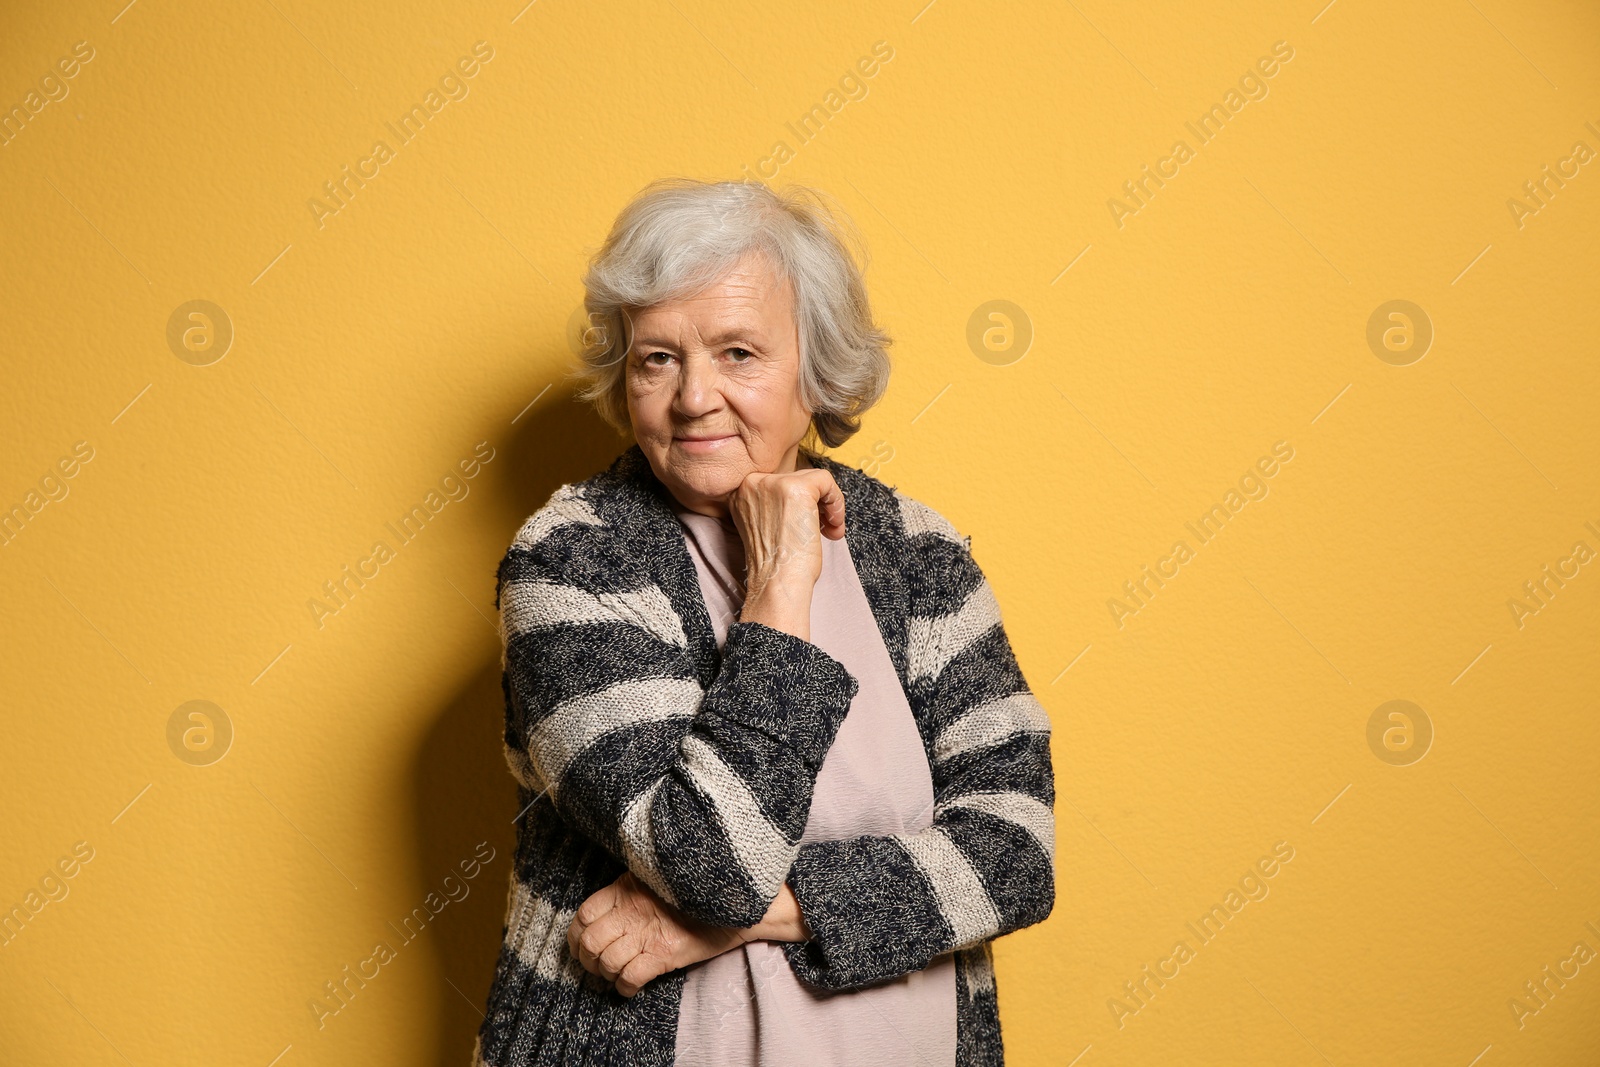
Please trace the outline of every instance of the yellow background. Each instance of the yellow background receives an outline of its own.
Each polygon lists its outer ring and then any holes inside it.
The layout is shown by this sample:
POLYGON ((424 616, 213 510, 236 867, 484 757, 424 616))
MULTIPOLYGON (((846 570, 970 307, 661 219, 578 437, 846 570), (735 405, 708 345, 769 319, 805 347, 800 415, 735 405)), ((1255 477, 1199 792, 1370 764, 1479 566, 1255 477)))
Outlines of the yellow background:
POLYGON ((581 268, 628 197, 662 174, 804 182, 834 195, 865 235, 875 309, 896 340, 891 391, 838 455, 935 506, 973 537, 1026 675, 1052 715, 1058 790, 1058 901, 1048 922, 996 943, 1008 1062, 1028 1064, 1588 1064, 1600 1057, 1600 961, 1593 959, 1520 1026, 1509 1002, 1581 942, 1600 952, 1596 690, 1600 562, 1590 562, 1521 627, 1507 603, 1581 541, 1600 550, 1596 344, 1600 162, 1589 162, 1521 226, 1506 202, 1582 142, 1600 151, 1600 14, 1587 3, 1271 4, 870 4, 249 2, 8 5, 0 38, 0 107, 19 105, 80 39, 96 53, 0 152, 4 272, 3 505, 18 505, 80 440, 94 455, 0 552, 6 713, 0 906, 17 905, 82 840, 94 854, 0 953, 0 1058, 9 1064, 465 1064, 491 975, 505 903, 515 797, 502 754, 494 569, 518 525, 558 485, 601 469, 625 444, 569 398, 581 268), (335 215, 307 206, 480 40, 494 55, 335 215), (484 842, 495 858, 320 1029, 309 1005, 484 842), (168 746, 168 720, 191 699, 217 704, 235 732, 224 759, 193 767, 168 746), (1388 700, 1414 701, 1435 732, 1422 760, 1393 766, 1368 746, 1367 721, 1388 700), (1396 367, 1367 345, 1368 317, 1397 298, 1420 306, 1435 334, 1422 359, 1396 367), (168 318, 195 298, 220 306, 235 332, 223 358, 197 367, 168 347, 168 318), (1295 453, 1209 545, 1185 531, 1280 440, 1295 453), (1185 931, 1280 840, 1295 853, 1209 945, 1185 931), (982 360, 967 343, 968 318, 991 299, 1020 307, 1034 335, 1027 351, 982 360), (1294 54, 1208 145, 1186 130, 1281 40, 1294 54), (494 456, 408 545, 385 531, 484 441, 494 456), (881 40, 894 52, 804 145, 790 129, 881 40), (382 538, 396 553, 338 614, 317 621, 307 604, 382 538), (1107 202, 1182 138, 1195 155, 1119 227, 1107 202), (1106 603, 1185 538, 1194 558, 1119 627, 1106 603), (1120 1026, 1107 1003, 1183 938, 1195 957, 1120 1026))

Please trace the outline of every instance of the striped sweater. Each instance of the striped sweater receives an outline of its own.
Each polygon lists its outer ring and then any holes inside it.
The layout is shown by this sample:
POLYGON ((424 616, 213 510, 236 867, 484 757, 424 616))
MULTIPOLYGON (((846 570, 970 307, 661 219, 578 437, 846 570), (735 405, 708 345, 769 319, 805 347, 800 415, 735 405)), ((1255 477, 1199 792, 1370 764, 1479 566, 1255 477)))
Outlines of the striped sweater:
POLYGON ((684 969, 668 972, 628 999, 571 958, 565 935, 578 905, 627 869, 686 914, 718 926, 754 926, 787 880, 814 936, 782 947, 797 978, 820 990, 850 990, 921 969, 942 953, 956 953, 958 1067, 990 1067, 1004 1063, 990 940, 1044 919, 1054 906, 1054 791, 1048 717, 1023 678, 1001 622, 998 604, 965 539, 936 511, 865 473, 824 456, 810 458, 833 475, 846 500, 847 544, 927 749, 935 795, 934 823, 920 832, 800 843, 818 770, 859 686, 842 664, 809 641, 757 622, 732 622, 720 651, 671 497, 636 444, 603 472, 560 488, 523 524, 498 568, 496 605, 501 617, 506 758, 518 787, 517 843, 501 945, 473 1067, 672 1064, 684 969))

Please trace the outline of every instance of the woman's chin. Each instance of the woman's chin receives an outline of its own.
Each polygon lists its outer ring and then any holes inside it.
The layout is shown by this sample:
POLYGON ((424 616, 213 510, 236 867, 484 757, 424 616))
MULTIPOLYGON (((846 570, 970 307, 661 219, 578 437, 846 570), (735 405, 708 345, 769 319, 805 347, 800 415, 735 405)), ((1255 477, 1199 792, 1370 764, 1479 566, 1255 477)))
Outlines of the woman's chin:
POLYGON ((673 456, 668 465, 668 473, 676 491, 689 494, 694 498, 706 501, 723 499, 741 484, 751 469, 747 463, 742 464, 729 457, 716 456, 702 457, 673 456))

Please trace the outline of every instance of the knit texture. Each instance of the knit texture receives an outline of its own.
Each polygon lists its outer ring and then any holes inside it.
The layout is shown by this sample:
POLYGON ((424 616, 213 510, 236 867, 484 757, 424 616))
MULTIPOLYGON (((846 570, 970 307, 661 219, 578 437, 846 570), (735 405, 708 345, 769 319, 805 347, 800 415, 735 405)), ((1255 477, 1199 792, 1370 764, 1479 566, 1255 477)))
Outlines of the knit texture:
POLYGON ((672 1064, 684 970, 663 974, 630 999, 572 959, 565 935, 579 904, 628 869, 681 911, 712 924, 746 927, 758 922, 787 881, 814 936, 782 947, 797 978, 819 989, 847 991, 920 969, 944 952, 957 954, 957 1067, 999 1067, 1003 1056, 990 941, 1045 919, 1054 904, 1054 795, 1049 718, 1021 675, 993 595, 964 538, 938 512, 859 470, 817 455, 846 497, 847 544, 928 752, 935 796, 934 824, 919 832, 800 844, 818 771, 859 687, 855 677, 817 645, 758 622, 733 622, 720 650, 670 496, 635 444, 602 473, 559 489, 520 529, 497 571, 506 708, 505 757, 518 785, 517 843, 499 958, 474 1053, 474 1067, 672 1064))

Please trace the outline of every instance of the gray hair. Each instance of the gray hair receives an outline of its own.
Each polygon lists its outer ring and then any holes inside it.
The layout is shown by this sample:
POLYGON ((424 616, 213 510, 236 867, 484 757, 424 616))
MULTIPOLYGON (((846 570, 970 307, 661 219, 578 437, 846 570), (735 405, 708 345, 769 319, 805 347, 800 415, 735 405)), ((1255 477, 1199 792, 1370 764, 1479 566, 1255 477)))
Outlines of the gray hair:
POLYGON ((860 429, 861 415, 881 398, 888 384, 890 335, 874 324, 862 274, 867 256, 848 219, 813 188, 791 187, 780 194, 755 181, 704 182, 686 178, 666 178, 650 183, 623 209, 583 277, 588 327, 584 332, 579 398, 592 402, 603 419, 624 435, 631 429, 626 400, 626 358, 632 341, 630 312, 698 294, 723 276, 749 251, 759 251, 792 287, 799 340, 801 398, 812 414, 811 429, 824 445, 837 448, 860 429))

